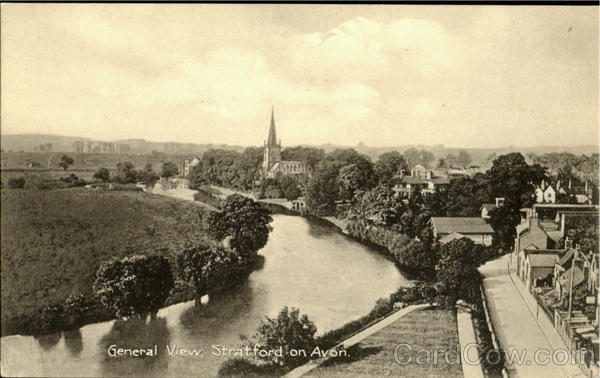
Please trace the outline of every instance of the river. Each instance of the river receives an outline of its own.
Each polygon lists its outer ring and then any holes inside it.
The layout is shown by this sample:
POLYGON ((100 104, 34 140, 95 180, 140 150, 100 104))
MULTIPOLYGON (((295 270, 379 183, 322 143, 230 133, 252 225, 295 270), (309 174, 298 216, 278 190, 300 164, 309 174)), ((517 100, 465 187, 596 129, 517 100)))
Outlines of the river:
POLYGON ((265 257, 264 266, 251 274, 243 286, 219 298, 211 298, 209 305, 195 307, 193 302, 181 303, 161 309, 155 318, 110 321, 87 325, 77 330, 38 337, 24 336, 8 336, 1 339, 2 375, 47 376, 126 376, 130 375, 153 376, 214 376, 222 362, 229 358, 214 354, 213 345, 223 345, 232 348, 240 346, 240 334, 251 336, 264 315, 275 317, 284 306, 296 307, 316 323, 319 335, 369 313, 378 298, 385 297, 407 282, 392 263, 375 251, 330 228, 315 224, 302 217, 273 215, 273 230, 266 245, 259 253, 265 257), (157 346, 158 355, 154 357, 110 357, 107 350, 112 344, 124 348, 157 346), (202 350, 202 356, 169 356, 166 346, 202 350))

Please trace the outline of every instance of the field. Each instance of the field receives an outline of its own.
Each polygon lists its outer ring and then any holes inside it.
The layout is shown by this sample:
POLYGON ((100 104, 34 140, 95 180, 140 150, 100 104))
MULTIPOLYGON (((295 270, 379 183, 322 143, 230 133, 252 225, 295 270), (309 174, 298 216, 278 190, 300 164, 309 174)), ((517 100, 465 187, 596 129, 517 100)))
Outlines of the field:
MULTIPOLYGON (((438 309, 428 309, 413 312, 374 334, 348 350, 348 357, 330 359, 307 375, 311 377, 353 377, 376 376, 427 377, 463 377, 460 364, 449 364, 444 360, 444 355, 440 353, 436 363, 433 363, 433 350, 455 351, 458 344, 458 338, 456 318, 454 311, 438 309), (401 348, 398 353, 399 360, 406 363, 412 358, 412 362, 402 365, 394 361, 394 350, 398 344, 409 344, 413 349, 412 353, 408 352, 407 348, 401 348), (416 362, 417 357, 426 355, 419 350, 431 351, 431 363, 420 364, 416 362)), ((454 353, 449 353, 449 361, 453 362, 454 353)))
POLYGON ((82 294, 87 298, 91 298, 95 272, 100 264, 112 256, 124 256, 138 253, 166 255, 174 265, 174 255, 190 240, 201 240, 205 238, 204 208, 193 203, 141 192, 113 191, 79 188, 59 190, 45 190, 2 189, 1 194, 1 252, 2 256, 1 279, 2 331, 7 320, 27 317, 39 311, 40 307, 63 303, 70 294, 82 294))
POLYGON ((3 185, 6 185, 8 179, 12 177, 20 177, 31 174, 36 175, 42 174, 55 178, 67 176, 73 173, 86 180, 90 180, 95 172, 101 167, 108 168, 112 175, 116 170, 116 163, 123 161, 131 161, 137 169, 141 169, 148 163, 152 164, 154 171, 159 173, 163 162, 172 162, 179 166, 184 159, 192 155, 154 154, 140 155, 130 154, 77 153, 47 152, 4 152, 0 158, 2 172, 1 177, 3 185), (65 171, 58 165, 62 155, 68 155, 74 159, 74 164, 65 171), (35 162, 40 164, 41 168, 27 168, 28 163, 35 162))

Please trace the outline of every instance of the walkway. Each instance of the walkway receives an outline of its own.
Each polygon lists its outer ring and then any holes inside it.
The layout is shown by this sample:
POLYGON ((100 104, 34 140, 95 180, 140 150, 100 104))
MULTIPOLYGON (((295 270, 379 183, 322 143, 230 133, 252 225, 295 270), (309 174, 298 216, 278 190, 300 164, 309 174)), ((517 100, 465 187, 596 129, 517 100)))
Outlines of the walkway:
POLYGON ((486 295, 491 318, 494 325, 500 347, 510 354, 512 350, 526 353, 524 361, 520 364, 515 358, 512 362, 507 360, 506 366, 509 376, 528 377, 541 376, 545 378, 564 377, 584 377, 578 367, 569 363, 561 366, 549 358, 556 349, 568 350, 541 310, 536 320, 536 302, 524 287, 517 276, 512 277, 507 270, 511 257, 507 255, 501 258, 488 262, 480 268, 483 278, 483 285, 486 295), (549 362, 545 364, 536 363, 534 358, 536 351, 548 351, 548 353, 540 352, 540 362, 549 362))
MULTIPOLYGON (((347 349, 363 340, 415 310, 418 310, 430 307, 432 305, 424 304, 419 305, 412 305, 398 311, 360 332, 342 342, 330 349, 330 350, 343 349, 347 349)), ((286 378, 295 378, 300 377, 317 367, 326 361, 329 357, 325 357, 313 360, 301 366, 294 369, 284 376, 286 378)), ((331 353, 327 353, 329 356, 331 353)))

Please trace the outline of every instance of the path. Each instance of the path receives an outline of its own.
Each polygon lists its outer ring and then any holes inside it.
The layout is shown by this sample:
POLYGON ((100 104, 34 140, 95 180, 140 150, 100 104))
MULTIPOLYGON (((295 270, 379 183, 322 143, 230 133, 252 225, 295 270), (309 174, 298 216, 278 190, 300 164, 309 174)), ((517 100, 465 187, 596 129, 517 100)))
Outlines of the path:
POLYGON ((526 353, 524 361, 520 364, 516 360, 506 362, 506 366, 509 376, 528 377, 541 376, 545 378, 564 377, 584 377, 578 367, 569 363, 562 366, 548 358, 557 349, 566 349, 566 347, 547 319, 543 319, 546 314, 539 313, 540 323, 536 319, 536 307, 530 307, 531 301, 535 302, 532 296, 526 291, 516 275, 512 277, 508 273, 508 264, 511 256, 507 255, 498 259, 488 262, 480 268, 483 278, 483 285, 486 295, 491 318, 494 325, 500 347, 510 354, 512 350, 526 353), (536 364, 534 357, 536 351, 542 351, 539 357, 541 362, 549 361, 547 364, 536 364))
MULTIPOLYGON (((343 349, 347 349, 356 344, 399 319, 413 311, 431 307, 431 305, 425 304, 419 305, 412 305, 398 311, 349 338, 330 349, 330 350, 343 349)), ((318 358, 309 362, 288 372, 284 377, 287 378, 295 378, 300 377, 317 367, 326 361, 328 357, 318 358)), ((328 353, 325 355, 329 355, 332 353, 328 353)))

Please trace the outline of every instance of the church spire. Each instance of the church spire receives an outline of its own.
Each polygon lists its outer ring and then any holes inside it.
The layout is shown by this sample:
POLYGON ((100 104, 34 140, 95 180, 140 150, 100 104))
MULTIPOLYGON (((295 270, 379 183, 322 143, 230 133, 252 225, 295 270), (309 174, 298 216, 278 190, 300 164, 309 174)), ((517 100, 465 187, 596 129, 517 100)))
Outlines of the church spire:
POLYGON ((274 111, 272 106, 272 111, 270 125, 267 143, 268 146, 276 146, 277 144, 276 134, 274 118, 274 111))

